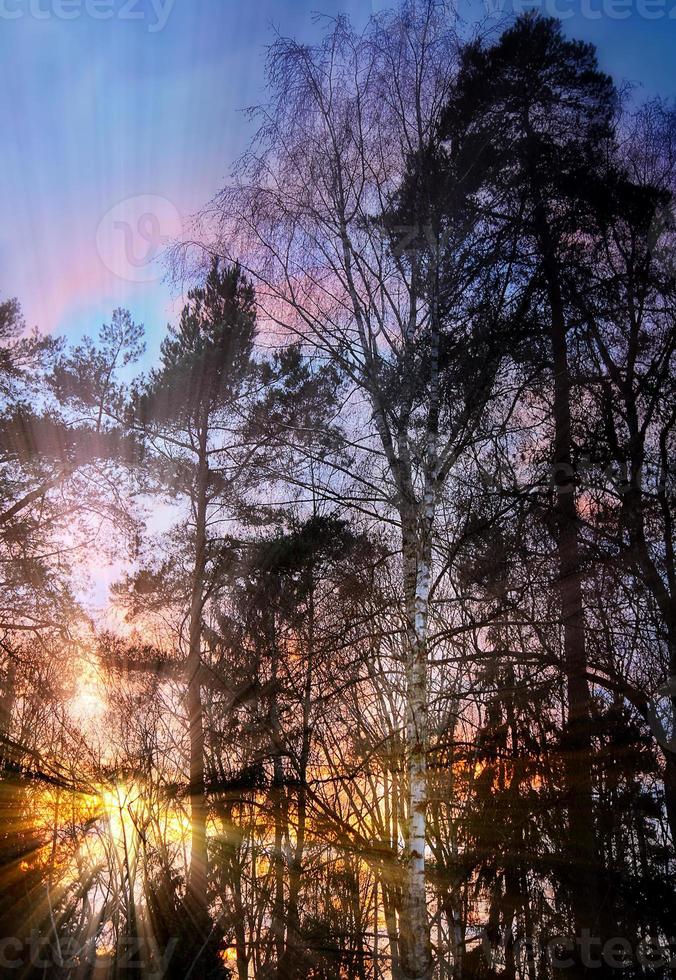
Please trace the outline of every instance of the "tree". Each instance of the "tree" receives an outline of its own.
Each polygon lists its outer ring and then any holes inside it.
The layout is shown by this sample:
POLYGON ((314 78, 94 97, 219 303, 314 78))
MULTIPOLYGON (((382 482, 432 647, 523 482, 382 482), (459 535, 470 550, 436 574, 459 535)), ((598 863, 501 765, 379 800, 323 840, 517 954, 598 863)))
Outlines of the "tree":
POLYGON ((252 289, 237 266, 222 267, 215 260, 204 283, 190 291, 177 328, 171 329, 161 348, 160 365, 136 391, 129 417, 131 426, 145 436, 149 467, 155 467, 168 491, 186 503, 190 511, 183 527, 188 582, 179 584, 178 597, 183 600, 188 635, 180 639, 185 648, 186 702, 189 731, 189 778, 192 830, 187 906, 200 942, 209 932, 207 809, 205 790, 202 685, 203 668, 202 659, 204 611, 230 540, 221 530, 225 513, 234 509, 244 489, 248 448, 240 435, 256 372, 252 356, 255 333, 255 313, 252 289))
POLYGON ((437 127, 451 88, 456 44, 440 6, 431 3, 405 5, 399 13, 372 20, 363 35, 356 34, 342 17, 336 20, 317 49, 281 39, 272 48, 269 63, 270 102, 261 113, 264 121, 237 185, 224 191, 205 214, 201 240, 209 252, 238 258, 255 281, 260 313, 338 367, 359 422, 348 436, 354 505, 395 524, 399 529, 406 623, 408 828, 407 833, 407 879, 401 916, 402 960, 406 977, 427 977, 431 968, 425 881, 428 623, 437 504, 448 475, 465 449, 477 439, 502 357, 494 335, 504 297, 503 269, 495 277, 485 266, 487 245, 476 222, 463 209, 463 191, 455 182, 455 210, 448 216, 428 197, 438 154, 437 127))
MULTIPOLYGON (((676 675, 676 568, 673 551, 674 502, 672 454, 676 424, 673 377, 676 348, 676 284, 673 261, 674 233, 665 215, 672 206, 676 174, 676 118, 673 111, 658 103, 645 107, 633 121, 622 150, 616 152, 608 188, 609 203, 599 211, 595 249, 585 278, 575 286, 575 300, 584 324, 586 345, 592 365, 588 389, 592 412, 583 431, 583 450, 588 462, 587 477, 594 480, 599 502, 599 517, 594 526, 594 547, 601 553, 621 556, 621 570, 628 570, 649 597, 656 616, 656 648, 664 650, 657 679, 663 683, 676 675)), ((665 799, 672 840, 676 842, 676 758, 668 737, 661 739, 665 762, 665 799)), ((643 717, 650 721, 647 701, 660 695, 653 689, 644 690, 643 717)), ((672 718, 676 718, 676 691, 666 690, 672 718)))
POLYGON ((550 377, 552 438, 551 472, 555 495, 553 531, 558 561, 558 581, 568 713, 564 744, 571 861, 575 853, 581 869, 573 894, 577 932, 598 927, 599 898, 595 871, 598 867, 592 797, 591 739, 591 702, 588 682, 580 534, 575 473, 570 350, 576 317, 568 283, 585 264, 586 236, 593 224, 595 201, 605 173, 606 149, 610 138, 617 99, 611 79, 599 70, 592 46, 565 39, 557 21, 528 14, 519 18, 492 48, 474 42, 464 51, 456 98, 448 105, 443 134, 460 144, 467 164, 484 174, 481 187, 500 188, 503 201, 494 220, 511 224, 519 230, 519 260, 527 311, 546 320, 544 336, 535 338, 535 349, 550 377))
POLYGON ((128 311, 120 308, 113 311, 111 323, 102 325, 96 342, 87 336, 76 347, 61 354, 57 360, 50 379, 53 390, 61 403, 70 404, 82 414, 92 412, 88 420, 97 433, 101 431, 105 423, 112 419, 120 420, 124 406, 125 391, 118 378, 120 371, 139 360, 147 348, 143 339, 143 327, 134 323, 128 311))
POLYGON ((250 647, 252 681, 256 684, 259 717, 249 765, 258 764, 271 771, 266 779, 261 772, 259 787, 269 786, 269 803, 275 834, 273 865, 275 881, 271 915, 275 976, 280 979, 304 975, 311 967, 314 952, 305 948, 301 906, 304 870, 308 873, 306 852, 312 832, 312 761, 316 753, 316 733, 333 691, 343 683, 338 650, 360 631, 351 626, 358 593, 368 581, 375 550, 367 536, 353 532, 342 519, 315 511, 303 521, 294 520, 287 532, 249 543, 243 564, 237 569, 237 587, 229 598, 236 617, 244 620, 237 646, 250 647))

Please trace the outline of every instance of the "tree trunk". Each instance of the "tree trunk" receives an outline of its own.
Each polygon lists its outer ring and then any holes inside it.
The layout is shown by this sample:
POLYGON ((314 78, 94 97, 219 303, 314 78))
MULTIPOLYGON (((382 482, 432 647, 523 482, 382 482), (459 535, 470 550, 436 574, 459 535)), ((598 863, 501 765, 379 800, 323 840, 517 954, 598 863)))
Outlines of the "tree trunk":
POLYGON ((595 935, 599 908, 591 765, 591 697, 586 677, 587 662, 578 523, 573 470, 569 371, 564 308, 556 259, 543 206, 539 204, 535 210, 551 313, 550 333, 554 378, 553 406, 554 424, 553 474, 556 496, 556 545, 558 564, 558 592, 563 630, 564 660, 568 706, 568 715, 564 730, 563 745, 569 832, 569 857, 571 876, 571 897, 577 935, 585 928, 595 935))
POLYGON ((382 891, 383 913, 385 921, 390 953, 390 972, 392 980, 403 980, 399 951, 399 936, 397 928, 395 900, 390 886, 384 879, 381 884, 382 891))
POLYGON ((11 732, 12 715, 15 701, 16 671, 16 664, 12 655, 10 654, 2 696, 0 698, 0 779, 4 776, 12 760, 12 753, 8 742, 11 732))
MULTIPOLYGON (((237 971, 239 980, 247 980, 249 960, 247 952, 246 933, 246 921, 242 893, 242 873, 237 844, 233 840, 231 855, 233 904, 235 916, 234 927, 237 971)), ((230 832, 232 835, 232 823, 230 819, 230 832)))
POLYGON ((669 640, 670 662, 670 677, 667 688, 671 709, 671 731, 662 731, 663 739, 659 739, 665 760, 663 781, 666 815, 672 842, 672 850, 676 852, 676 631, 673 596, 669 595, 665 607, 669 640))
MULTIPOLYGON (((285 900, 284 891, 285 865, 283 849, 284 838, 288 837, 287 804, 285 797, 285 777, 281 749, 282 743, 276 692, 272 698, 270 708, 270 727, 271 747, 273 754, 273 777, 270 791, 274 817, 274 893, 271 926, 275 955, 275 965, 276 977, 280 977, 284 957, 285 943, 285 900)), ((272 685, 277 681, 277 654, 274 617, 272 627, 273 641, 273 655, 271 669, 272 685)))
MULTIPOLYGON (((676 753, 665 750, 664 790, 667 819, 672 839, 672 845, 676 850, 676 753)), ((676 718, 676 704, 672 709, 676 718)))
POLYGON ((302 733, 302 741, 298 770, 297 827, 296 842, 289 863, 289 889, 287 911, 287 933, 284 954, 279 970, 279 977, 285 980, 304 973, 303 968, 304 951, 300 928, 299 900, 301 891, 307 817, 307 774, 312 736, 310 714, 312 699, 314 639, 314 602, 310 591, 309 606, 309 630, 306 674, 304 687, 302 733))
POLYGON ((406 875, 403 891, 400 924, 400 950, 402 974, 407 978, 426 980, 431 972, 431 954, 426 899, 425 859, 427 786, 426 759, 428 731, 428 716, 426 682, 427 664, 427 636, 430 575, 430 547, 420 548, 410 530, 404 525, 403 548, 408 627, 407 640, 406 760, 408 781, 408 821, 406 843, 406 875))
MULTIPOLYGON (((431 977, 432 963, 429 920, 427 915, 425 859, 426 833, 428 720, 427 685, 428 635, 433 532, 436 503, 438 467, 439 383, 439 324, 435 306, 431 316, 429 367, 430 375, 426 432, 423 504, 410 507, 404 502, 401 513, 403 566, 407 621, 407 646, 406 749, 409 790, 408 829, 406 845, 407 877, 403 893, 400 949, 403 975, 416 980, 427 980, 431 977)), ((433 295, 438 295, 438 281, 433 295)), ((413 482, 409 473, 409 486, 413 482)))
POLYGON ((207 885, 206 797, 205 790, 203 709, 201 693, 201 640, 206 561, 206 529, 208 480, 207 429, 205 424, 199 432, 199 456, 195 504, 195 559, 192 585, 189 636, 187 705, 189 720, 190 765, 191 841, 191 854, 188 881, 188 910, 198 935, 205 939, 209 923, 207 885))

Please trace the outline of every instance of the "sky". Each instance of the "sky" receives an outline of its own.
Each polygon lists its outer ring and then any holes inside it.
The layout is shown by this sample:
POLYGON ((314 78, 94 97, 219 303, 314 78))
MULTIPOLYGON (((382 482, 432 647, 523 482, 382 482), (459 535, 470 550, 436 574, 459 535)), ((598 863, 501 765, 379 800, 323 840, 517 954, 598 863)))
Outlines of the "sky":
MULTIPOLYGON (((345 12, 361 27, 387 0, 0 0, 0 130, 3 135, 0 193, 0 299, 15 295, 21 302, 28 325, 76 339, 86 333, 95 334, 117 305, 125 307, 146 327, 152 354, 179 305, 165 281, 161 262, 152 260, 166 240, 180 234, 182 223, 226 183, 233 164, 251 137, 251 124, 242 110, 264 99, 264 56, 275 30, 311 42, 321 29, 313 15, 345 12)), ((619 80, 641 85, 634 97, 676 96, 676 0, 539 0, 539 9, 561 16, 566 33, 596 43, 602 67, 619 80)), ((504 16, 530 5, 518 0, 462 0, 461 14, 469 19, 504 16)))

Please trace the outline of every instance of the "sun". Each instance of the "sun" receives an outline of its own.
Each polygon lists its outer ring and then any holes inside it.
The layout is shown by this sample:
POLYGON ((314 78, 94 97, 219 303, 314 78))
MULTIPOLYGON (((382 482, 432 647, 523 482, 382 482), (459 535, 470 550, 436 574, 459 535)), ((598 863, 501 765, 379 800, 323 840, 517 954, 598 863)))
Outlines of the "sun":
POLYGON ((107 783, 99 786, 95 793, 98 833, 90 845, 97 856, 115 857, 115 864, 120 867, 129 867, 134 865, 138 856, 146 813, 146 802, 140 787, 132 782, 119 781, 107 783))

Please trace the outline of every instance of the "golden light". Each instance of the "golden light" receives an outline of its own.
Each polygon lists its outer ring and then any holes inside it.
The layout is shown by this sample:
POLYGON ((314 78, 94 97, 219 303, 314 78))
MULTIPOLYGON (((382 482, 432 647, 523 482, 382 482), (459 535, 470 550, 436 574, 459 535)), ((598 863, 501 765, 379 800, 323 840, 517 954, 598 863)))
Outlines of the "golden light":
POLYGON ((126 845, 128 841, 133 840, 136 827, 137 815, 134 808, 138 807, 143 808, 143 798, 140 788, 132 784, 126 784, 122 782, 101 788, 99 795, 103 815, 107 823, 111 838, 114 843, 126 845))
POLYGON ((229 968, 235 968, 237 961, 237 956, 236 949, 232 947, 228 947, 221 951, 219 955, 223 963, 229 968))

